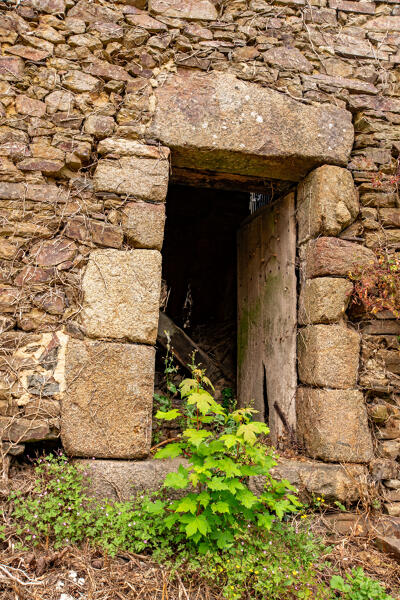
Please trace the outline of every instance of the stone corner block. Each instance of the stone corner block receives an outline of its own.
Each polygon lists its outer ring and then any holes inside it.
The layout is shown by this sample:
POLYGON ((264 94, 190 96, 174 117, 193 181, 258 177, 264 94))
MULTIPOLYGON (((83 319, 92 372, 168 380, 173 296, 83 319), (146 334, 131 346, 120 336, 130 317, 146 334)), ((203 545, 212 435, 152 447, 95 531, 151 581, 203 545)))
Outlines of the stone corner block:
POLYGON ((359 205, 358 196, 351 172, 344 168, 328 165, 324 165, 311 172, 298 186, 297 201, 298 241, 300 243, 319 235, 336 236, 356 218, 359 212, 359 205))
POLYGON ((181 464, 187 466, 187 460, 180 458, 162 460, 151 459, 140 461, 97 460, 79 459, 74 462, 83 466, 87 477, 87 492, 94 498, 122 501, 126 501, 138 494, 153 492, 160 490, 167 474, 177 470, 181 464))
MULTIPOLYGON (((306 500, 312 495, 320 495, 330 499, 336 499, 342 502, 353 502, 358 500, 367 489, 368 475, 367 468, 359 464, 349 464, 343 465, 327 464, 319 462, 280 458, 277 465, 271 472, 276 479, 286 479, 298 488, 300 496, 306 500)), ((250 478, 249 486, 255 494, 261 494, 266 480, 262 475, 250 478)))
POLYGON ((165 205, 142 202, 132 202, 125 205, 122 216, 122 226, 126 237, 129 244, 136 248, 141 248, 161 250, 164 236, 165 214, 165 205))
POLYGON ((154 147, 142 145, 130 141, 108 139, 104 141, 100 148, 102 155, 110 153, 109 158, 100 159, 93 178, 95 192, 110 192, 121 195, 132 197, 139 200, 147 200, 159 202, 165 201, 168 186, 169 174, 169 148, 158 149, 154 147))
POLYGON ((160 291, 161 287, 161 254, 155 250, 141 249, 126 251, 110 249, 92 251, 82 280, 83 300, 83 309, 81 315, 81 321, 87 335, 94 338, 102 338, 125 339, 136 343, 154 344, 157 336, 160 291))
POLYGON ((146 457, 149 453, 151 442, 152 408, 152 400, 154 384, 154 372, 155 350, 151 346, 94 341, 82 341, 70 338, 67 345, 65 360, 65 371, 66 389, 62 403, 61 437, 66 452, 72 456, 129 459, 146 457))
POLYGON ((316 325, 310 325, 298 331, 298 372, 301 383, 313 386, 344 389, 356 387, 358 374, 360 347, 360 335, 353 330, 341 325, 329 325, 320 324, 316 325))
POLYGON ((367 463, 373 458, 373 450, 371 434, 369 429, 367 413, 362 392, 356 389, 338 390, 327 390, 308 388, 298 388, 296 402, 297 424, 297 432, 300 443, 304 446, 307 455, 312 458, 332 462, 367 463))
POLYGON ((306 278, 312 278, 324 276, 332 276, 347 277, 351 271, 358 267, 363 267, 375 262, 376 258, 373 251, 357 243, 351 242, 333 237, 321 237, 314 240, 310 240, 305 246, 302 256, 304 263, 303 270, 306 278))
POLYGON ((304 325, 316 323, 330 323, 339 321, 347 309, 353 288, 353 284, 349 281, 345 279, 324 277, 305 280, 302 286, 299 299, 299 312, 298 319, 300 325, 304 325))

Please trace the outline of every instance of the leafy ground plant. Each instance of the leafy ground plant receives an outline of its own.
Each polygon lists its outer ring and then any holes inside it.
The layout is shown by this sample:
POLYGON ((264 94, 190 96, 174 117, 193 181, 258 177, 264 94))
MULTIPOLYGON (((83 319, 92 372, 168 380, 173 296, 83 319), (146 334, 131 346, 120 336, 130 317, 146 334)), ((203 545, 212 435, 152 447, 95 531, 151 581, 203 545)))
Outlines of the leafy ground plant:
MULTIPOLYGON (((238 536, 235 544, 222 552, 209 552, 204 558, 191 555, 184 564, 186 572, 200 573, 203 579, 223 592, 223 598, 230 600, 248 599, 261 600, 292 600, 296 598, 302 599, 327 600, 333 598, 331 591, 324 581, 320 570, 319 561, 322 554, 326 551, 321 544, 306 531, 298 531, 288 523, 273 523, 270 531, 261 533, 251 529, 238 536)), ((180 557, 174 557, 175 568, 180 557)))
POLYGON ((147 495, 142 495, 134 500, 125 502, 99 502, 86 494, 84 483, 87 478, 87 474, 82 466, 69 462, 65 455, 59 454, 40 458, 35 468, 36 477, 34 489, 27 497, 20 493, 13 493, 10 498, 14 508, 13 515, 16 524, 15 531, 26 543, 36 546, 44 543, 53 545, 56 549, 69 544, 79 544, 85 540, 95 546, 103 548, 109 555, 114 555, 120 550, 140 552, 156 547, 161 549, 167 546, 168 542, 165 538, 166 528, 160 514, 164 515, 164 503, 147 495))
POLYGON ((198 554, 196 545, 173 528, 169 530, 165 524, 165 516, 169 514, 165 507, 166 500, 142 495, 129 502, 105 503, 86 497, 83 484, 88 475, 78 465, 69 463, 64 455, 42 458, 37 465, 35 487, 28 496, 14 495, 14 539, 22 539, 22 546, 29 551, 33 545, 38 549, 90 544, 111 557, 122 551, 145 554, 168 569, 172 579, 176 573, 186 581, 201 581, 218 596, 230 600, 294 600, 298 599, 321 600, 393 600, 384 591, 382 586, 357 570, 343 579, 338 574, 331 578, 324 573, 325 566, 324 555, 329 549, 308 532, 304 524, 275 521, 269 530, 252 525, 236 530, 234 543, 221 550, 214 547, 204 555, 198 554))
POLYGON ((255 411, 249 407, 229 412, 217 402, 206 388, 213 389, 211 383, 200 368, 192 368, 193 378, 183 380, 179 386, 183 402, 183 410, 158 411, 155 418, 167 420, 179 419, 184 415, 187 425, 180 441, 169 444, 157 452, 156 457, 160 459, 182 456, 188 460, 188 467, 181 465, 178 471, 167 475, 164 487, 188 491, 183 497, 173 503, 168 509, 170 513, 166 518, 167 528, 175 527, 204 553, 216 547, 223 549, 232 544, 245 528, 257 527, 263 531, 270 529, 275 519, 282 519, 285 514, 296 511, 301 506, 295 494, 295 489, 286 481, 275 481, 269 472, 276 463, 273 454, 257 441, 260 434, 268 434, 269 430, 265 423, 251 420, 255 411), (249 488, 247 482, 249 477, 258 475, 265 476, 265 491, 257 497, 249 488))
POLYGON ((330 585, 331 589, 340 593, 342 598, 345 598, 349 600, 394 600, 389 596, 387 595, 383 586, 379 583, 366 576, 362 568, 354 568, 351 572, 346 574, 344 578, 338 575, 336 575, 331 578, 330 585))
POLYGON ((6 534, 16 547, 29 550, 33 546, 49 549, 75 545, 98 547, 109 557, 122 551, 145 555, 155 562, 167 566, 171 575, 206 583, 216 596, 231 600, 338 600, 393 600, 378 583, 370 579, 359 569, 342 577, 338 574, 332 577, 332 566, 327 572, 324 557, 327 548, 306 530, 307 524, 300 519, 290 518, 301 506, 289 482, 276 482, 269 471, 276 461, 272 451, 261 444, 258 439, 268 431, 265 424, 254 421, 252 409, 230 410, 217 403, 210 392, 213 388, 202 370, 193 368, 193 377, 181 383, 182 408, 158 412, 158 418, 169 420, 180 419, 187 423, 181 439, 162 448, 158 453, 159 458, 182 456, 187 459, 186 465, 166 477, 164 490, 150 496, 143 494, 124 502, 97 501, 86 494, 85 485, 88 475, 80 465, 71 462, 62 454, 40 458, 35 468, 35 484, 29 493, 11 495, 14 525, 6 534), (248 487, 248 477, 262 474, 266 482, 264 492, 257 498, 248 487), (179 500, 172 500, 164 494, 169 487, 181 494, 179 500))

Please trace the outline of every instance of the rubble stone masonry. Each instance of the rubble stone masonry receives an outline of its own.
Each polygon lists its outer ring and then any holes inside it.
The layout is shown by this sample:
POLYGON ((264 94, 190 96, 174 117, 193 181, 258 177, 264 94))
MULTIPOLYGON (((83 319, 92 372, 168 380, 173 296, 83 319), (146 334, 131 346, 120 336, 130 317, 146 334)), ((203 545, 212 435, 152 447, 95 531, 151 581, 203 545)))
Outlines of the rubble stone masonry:
POLYGON ((128 459, 148 457, 150 446, 152 392, 166 192, 170 171, 212 170, 250 183, 270 178, 298 182, 297 205, 300 281, 298 348, 299 388, 297 400, 298 437, 309 462, 283 461, 278 472, 297 483, 307 481, 307 489, 353 501, 360 495, 355 481, 387 482, 387 511, 400 512, 400 498, 392 490, 400 481, 400 321, 387 312, 373 318, 349 311, 350 270, 373 262, 378 247, 397 254, 400 248, 400 206, 398 192, 400 140, 400 2, 357 0, 2 0, 0 10, 0 424, 3 455, 24 452, 24 443, 61 438, 71 456, 128 459))

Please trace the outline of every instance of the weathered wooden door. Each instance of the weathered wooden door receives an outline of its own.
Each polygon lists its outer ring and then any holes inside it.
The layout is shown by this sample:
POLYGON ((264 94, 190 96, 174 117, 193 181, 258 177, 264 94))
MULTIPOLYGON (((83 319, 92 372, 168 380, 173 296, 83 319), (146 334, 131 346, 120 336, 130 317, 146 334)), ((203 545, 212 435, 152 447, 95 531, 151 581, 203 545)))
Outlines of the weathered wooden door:
POLYGON ((296 317, 297 303, 295 263, 296 253, 296 236, 294 196, 292 192, 277 204, 260 209, 244 222, 238 232, 238 369, 238 398, 240 406, 251 405, 260 412, 255 418, 268 422, 274 442, 286 428, 285 420, 289 426, 295 425, 295 397, 297 381, 296 366, 296 317))

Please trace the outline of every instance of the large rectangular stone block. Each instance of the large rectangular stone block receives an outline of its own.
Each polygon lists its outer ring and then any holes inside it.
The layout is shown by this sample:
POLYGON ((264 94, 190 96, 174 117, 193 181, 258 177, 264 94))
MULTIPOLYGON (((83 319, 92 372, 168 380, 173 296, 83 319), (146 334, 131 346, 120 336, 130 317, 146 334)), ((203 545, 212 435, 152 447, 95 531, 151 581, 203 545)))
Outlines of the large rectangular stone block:
POLYGON ((67 344, 65 360, 65 370, 66 390, 62 403, 62 419, 61 432, 63 444, 68 454, 72 456, 127 459, 147 457, 151 443, 152 399, 153 394, 155 350, 150 346, 96 341, 83 341, 70 339, 67 344))
POLYGON ((299 388, 297 392, 296 408, 297 418, 297 433, 299 441, 303 446, 309 457, 331 462, 365 463, 372 459, 373 451, 371 435, 368 425, 367 413, 362 392, 358 390, 326 390, 307 388, 299 388))
POLYGON ((297 203, 298 239, 300 243, 310 238, 320 235, 336 236, 355 219, 359 211, 358 195, 354 184, 351 172, 346 169, 329 165, 324 165, 311 172, 298 186, 297 203))
MULTIPOLYGON (((99 499, 107 499, 115 501, 126 501, 139 494, 148 493, 161 490, 167 474, 178 470, 179 465, 188 466, 187 460, 179 458, 161 460, 153 459, 138 461, 100 460, 78 459, 75 464, 83 466, 88 478, 87 490, 90 495, 99 499)), ((175 496, 181 495, 187 490, 168 490, 168 495, 175 496)))
MULTIPOLYGON (((328 499, 336 499, 342 502, 353 502, 359 499, 367 490, 368 473, 366 467, 360 464, 348 464, 344 465, 326 464, 319 462, 279 458, 278 464, 271 472, 276 479, 286 479, 299 489, 300 497, 307 501, 310 495, 323 496, 328 499)), ((250 477, 249 486, 255 494, 261 494, 266 482, 263 476, 250 477)))
POLYGON ((299 299, 299 323, 302 325, 316 323, 329 323, 337 321, 342 317, 348 305, 353 286, 351 282, 345 279, 325 277, 305 280, 302 286, 299 299))
POLYGON ((105 249, 92 251, 82 282, 82 288, 84 296, 81 321, 86 333, 89 337, 102 338, 124 339, 139 343, 154 344, 157 336, 160 291, 161 287, 161 255, 158 251, 142 249, 127 251, 121 251, 113 249, 105 249))
POLYGON ((299 378, 302 383, 307 385, 339 389, 354 388, 357 382, 360 350, 360 335, 353 330, 341 325, 319 325, 310 325, 298 331, 298 368, 299 378))
POLYGON ((375 262, 376 258, 373 251, 359 244, 332 237, 321 237, 315 240, 311 240, 306 246, 304 257, 305 262, 304 271, 306 278, 311 278, 329 275, 347 277, 349 273, 358 267, 363 267, 375 262))
POLYGON ((140 146, 137 142, 132 150, 132 154, 127 156, 123 155, 116 160, 104 159, 99 160, 93 179, 94 187, 96 192, 111 192, 141 200, 164 201, 166 196, 169 177, 169 149, 161 148, 156 153, 154 147, 140 146))
POLYGON ((156 105, 153 119, 148 128, 147 136, 156 139, 171 149, 172 164, 177 167, 294 181, 299 181, 313 168, 325 163, 340 165, 347 164, 353 141, 353 130, 350 113, 331 105, 306 106, 274 90, 237 79, 234 75, 215 71, 206 74, 182 69, 178 73, 169 75, 165 82, 154 90, 156 105))

